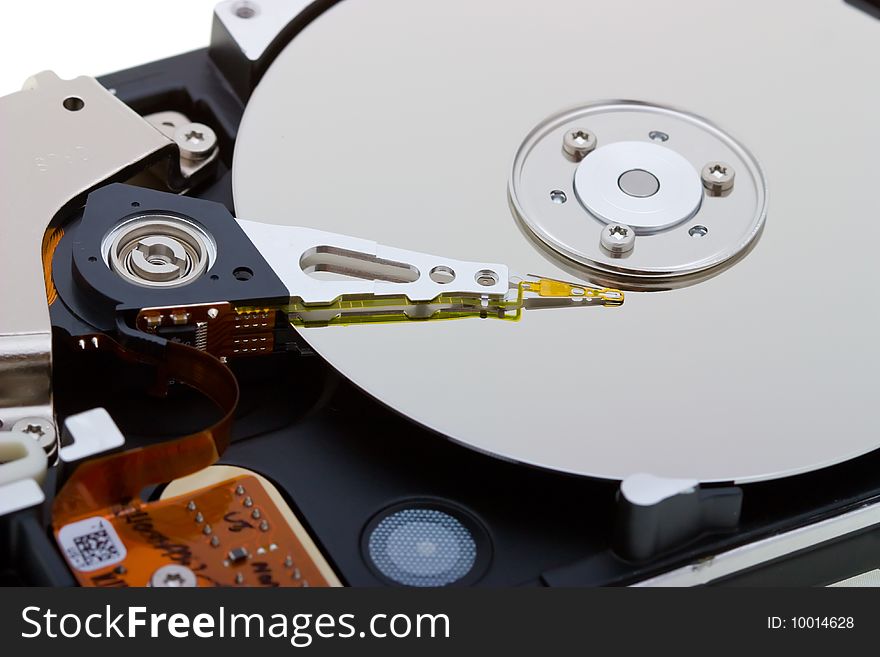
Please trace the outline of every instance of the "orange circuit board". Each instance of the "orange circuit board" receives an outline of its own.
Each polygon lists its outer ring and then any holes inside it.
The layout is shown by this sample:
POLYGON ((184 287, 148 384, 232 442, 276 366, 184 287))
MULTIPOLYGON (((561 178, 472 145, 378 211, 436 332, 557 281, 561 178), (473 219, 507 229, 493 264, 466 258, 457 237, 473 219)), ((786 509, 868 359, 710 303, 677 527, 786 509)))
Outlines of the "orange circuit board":
POLYGON ((232 586, 287 587, 327 586, 332 584, 258 478, 253 476, 240 476, 184 495, 152 502, 136 502, 64 524, 57 532, 57 540, 79 583, 91 587, 156 586, 232 586))

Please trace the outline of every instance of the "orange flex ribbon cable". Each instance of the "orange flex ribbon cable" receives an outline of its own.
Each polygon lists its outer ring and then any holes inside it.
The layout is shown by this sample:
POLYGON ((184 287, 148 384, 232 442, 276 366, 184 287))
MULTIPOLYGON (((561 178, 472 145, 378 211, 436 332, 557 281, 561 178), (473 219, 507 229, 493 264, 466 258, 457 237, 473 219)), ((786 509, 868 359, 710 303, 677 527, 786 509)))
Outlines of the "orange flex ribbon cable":
POLYGON ((63 228, 50 228, 45 232, 41 248, 41 252, 48 305, 52 305, 57 298, 57 291, 53 282, 52 269, 52 259, 57 246, 64 234, 63 228))
POLYGON ((159 359, 126 349, 104 334, 87 338, 100 349, 110 351, 120 359, 154 365, 166 382, 172 380, 187 384, 213 401, 222 413, 221 419, 212 426, 183 437, 90 460, 79 465, 57 494, 53 508, 53 523, 55 530, 72 521, 114 506, 127 504, 138 497, 145 486, 171 481, 200 470, 216 462, 228 445, 233 416, 238 400, 238 385, 232 372, 217 359, 201 351, 178 343, 170 342, 164 347, 164 358, 159 359))

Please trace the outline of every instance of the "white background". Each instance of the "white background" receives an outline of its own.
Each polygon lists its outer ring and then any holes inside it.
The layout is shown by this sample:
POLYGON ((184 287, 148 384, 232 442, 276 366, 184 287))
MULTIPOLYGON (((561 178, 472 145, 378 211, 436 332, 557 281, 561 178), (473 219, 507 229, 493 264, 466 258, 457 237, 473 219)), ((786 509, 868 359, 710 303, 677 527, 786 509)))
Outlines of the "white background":
POLYGON ((206 46, 209 42, 214 6, 218 0, 52 0, 48 1, 21 0, 13 2, 3 2, 0 8, 0 96, 19 90, 26 79, 39 71, 51 69, 64 79, 84 75, 97 76, 206 46))

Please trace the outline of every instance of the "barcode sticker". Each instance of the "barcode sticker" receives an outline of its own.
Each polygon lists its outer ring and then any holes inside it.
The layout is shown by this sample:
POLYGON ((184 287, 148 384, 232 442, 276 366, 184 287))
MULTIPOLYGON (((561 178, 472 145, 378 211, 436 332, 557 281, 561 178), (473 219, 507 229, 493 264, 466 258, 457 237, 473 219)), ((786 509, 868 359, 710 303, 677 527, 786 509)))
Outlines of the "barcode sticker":
POLYGON ((121 562, 125 559, 127 552, 125 547, 112 525, 102 517, 92 517, 63 526, 58 534, 58 542, 66 558, 75 569, 82 572, 89 572, 121 562))

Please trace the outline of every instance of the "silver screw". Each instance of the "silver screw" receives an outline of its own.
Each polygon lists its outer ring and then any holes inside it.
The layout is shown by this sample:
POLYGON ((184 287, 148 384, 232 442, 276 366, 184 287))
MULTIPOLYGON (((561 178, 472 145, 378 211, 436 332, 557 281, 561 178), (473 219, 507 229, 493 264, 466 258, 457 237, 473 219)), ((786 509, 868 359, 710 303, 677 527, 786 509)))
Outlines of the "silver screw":
POLYGON ((150 579, 150 587, 197 587, 197 579, 195 573, 189 568, 185 566, 174 564, 171 564, 158 568, 152 575, 150 579))
POLYGON ((709 194, 713 196, 722 196, 728 194, 732 189, 734 185, 735 171, 730 165, 719 161, 708 163, 702 170, 701 174, 702 182, 709 194))
POLYGON ((27 417, 19 420, 12 425, 11 431, 24 434, 30 437, 46 450, 48 450, 54 446, 56 438, 56 433, 54 424, 46 418, 34 417, 27 417))
POLYGON ((630 227, 626 225, 617 223, 604 226, 601 233, 600 244, 614 255, 620 255, 628 252, 633 249, 636 235, 634 230, 630 227))
POLYGON ((183 157, 190 160, 202 160, 210 156, 217 146, 217 140, 216 133, 207 125, 193 122, 182 125, 175 130, 174 139, 178 146, 183 157))
POLYGON ((563 138, 563 152, 575 161, 580 161, 596 148, 597 144, 597 137, 591 132, 580 128, 576 128, 566 132, 563 138))

